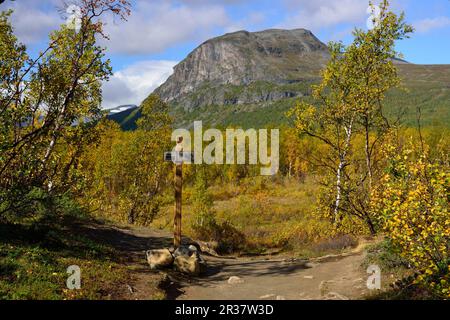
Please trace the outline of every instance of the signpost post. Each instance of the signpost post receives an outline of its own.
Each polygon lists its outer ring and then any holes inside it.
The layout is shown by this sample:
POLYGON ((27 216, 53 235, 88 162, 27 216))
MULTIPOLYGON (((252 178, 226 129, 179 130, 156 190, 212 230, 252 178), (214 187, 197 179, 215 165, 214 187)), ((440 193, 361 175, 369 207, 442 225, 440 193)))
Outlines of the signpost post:
POLYGON ((174 227, 174 247, 177 248, 181 245, 181 230, 182 208, 182 163, 180 164, 176 164, 175 169, 175 179, 174 183, 175 191, 175 206, 174 227))
POLYGON ((183 162, 193 163, 193 152, 183 152, 182 141, 184 140, 180 136, 177 141, 177 145, 174 151, 170 152, 166 152, 164 156, 165 161, 170 161, 175 163, 175 174, 174 178, 175 198, 174 230, 174 247, 177 248, 181 245, 181 240, 182 204, 182 187, 183 181, 182 172, 183 162))

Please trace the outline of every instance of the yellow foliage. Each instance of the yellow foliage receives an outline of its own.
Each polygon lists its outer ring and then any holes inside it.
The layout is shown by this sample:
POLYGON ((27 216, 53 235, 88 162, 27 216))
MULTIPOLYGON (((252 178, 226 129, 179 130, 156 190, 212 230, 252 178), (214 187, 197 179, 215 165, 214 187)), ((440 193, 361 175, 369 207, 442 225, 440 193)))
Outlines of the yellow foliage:
POLYGON ((450 181, 450 175, 449 168, 439 163, 433 163, 428 159, 426 151, 421 151, 417 157, 413 143, 410 147, 399 152, 393 145, 386 146, 386 154, 390 162, 389 171, 383 176, 379 187, 372 192, 372 209, 377 215, 385 230, 393 241, 400 249, 401 255, 409 261, 413 267, 419 274, 418 281, 439 294, 450 298, 450 274, 449 270, 450 254, 450 217, 449 213, 450 181))

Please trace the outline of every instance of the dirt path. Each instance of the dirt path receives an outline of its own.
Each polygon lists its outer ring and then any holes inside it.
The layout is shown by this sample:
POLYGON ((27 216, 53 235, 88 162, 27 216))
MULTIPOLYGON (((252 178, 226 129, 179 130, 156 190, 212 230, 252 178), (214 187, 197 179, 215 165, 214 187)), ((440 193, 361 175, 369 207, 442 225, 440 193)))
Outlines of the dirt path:
POLYGON ((124 256, 131 273, 130 283, 125 286, 121 299, 152 299, 161 297, 157 289, 164 281, 164 287, 170 299, 223 299, 237 300, 260 299, 264 300, 285 299, 358 299, 363 297, 368 291, 365 284, 367 277, 360 266, 364 258, 363 250, 359 249, 345 255, 325 257, 308 261, 304 260, 272 258, 266 260, 262 257, 248 258, 229 258, 205 257, 208 263, 208 273, 200 278, 191 279, 172 272, 156 272, 150 270, 145 260, 144 250, 171 246, 171 239, 170 234, 164 231, 138 227, 118 227, 107 225, 96 225, 83 226, 85 233, 114 247, 124 256), (229 283, 230 277, 239 277, 233 284, 229 283))
POLYGON ((208 259, 210 269, 209 274, 192 283, 188 284, 181 289, 185 292, 178 299, 217 299, 236 300, 257 299, 269 300, 284 299, 288 300, 319 299, 355 299, 362 298, 367 292, 365 284, 365 276, 360 268, 363 258, 363 253, 355 253, 347 256, 330 258, 319 261, 291 260, 282 260, 238 259, 234 260, 218 259, 208 259), (229 283, 230 277, 240 277, 233 283, 229 283))

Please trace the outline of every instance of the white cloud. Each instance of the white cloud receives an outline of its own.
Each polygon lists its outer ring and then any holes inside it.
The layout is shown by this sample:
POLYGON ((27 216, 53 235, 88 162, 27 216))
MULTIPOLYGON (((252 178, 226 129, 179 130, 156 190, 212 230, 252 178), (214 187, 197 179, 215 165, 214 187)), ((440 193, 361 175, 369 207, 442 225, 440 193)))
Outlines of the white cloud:
POLYGON ((225 32, 233 32, 243 30, 251 31, 257 29, 259 29, 261 25, 262 26, 266 19, 266 15, 262 12, 252 12, 244 19, 237 21, 231 23, 231 25, 225 28, 225 32))
POLYGON ((133 9, 132 13, 127 22, 119 23, 109 23, 106 28, 106 32, 110 35, 111 40, 106 43, 108 50, 114 53, 125 54, 146 54, 159 53, 175 45, 190 41, 198 41, 205 40, 214 34, 215 28, 222 28, 228 24, 229 20, 225 9, 222 5, 206 4, 202 6, 191 6, 183 4, 176 5, 170 1, 153 1, 151 2, 139 0, 136 4, 133 9))
POLYGON ((57 7, 62 7, 62 3, 58 3, 57 1, 53 0, 46 5, 52 8, 52 10, 47 9, 47 10, 42 7, 42 2, 27 0, 21 0, 23 1, 5 2, 5 9, 13 9, 14 11, 11 19, 15 34, 16 34, 20 41, 29 46, 39 42, 43 40, 47 40, 49 32, 57 28, 60 24, 64 22, 58 12, 57 7))
MULTIPOLYGON (((109 15, 102 17, 107 21, 106 32, 111 37, 110 41, 103 40, 101 44, 106 46, 110 52, 127 55, 160 53, 173 46, 191 41, 199 42, 206 40, 217 33, 218 28, 224 28, 232 23, 226 12, 226 6, 233 3, 238 4, 238 0, 219 0, 215 1, 195 0, 134 0, 132 8, 132 13, 127 22, 115 19, 109 15)), ((21 42, 31 46, 47 40, 49 32, 58 28, 64 21, 60 11, 64 6, 65 0, 49 0, 45 1, 27 0, 8 1, 3 4, 1 9, 14 9, 12 20, 15 31, 21 42)))
POLYGON ((174 61, 158 60, 150 60, 148 61, 141 61, 131 65, 119 71, 115 72, 113 77, 103 85, 103 102, 102 107, 108 109, 116 107, 120 105, 133 104, 139 105, 149 94, 166 80, 173 72, 173 67, 178 63, 174 61))
POLYGON ((426 33, 432 30, 437 29, 448 27, 450 27, 450 19, 449 17, 441 16, 443 17, 430 18, 421 20, 414 23, 414 26, 417 32, 422 33, 426 33))
POLYGON ((289 15, 281 25, 282 26, 288 28, 295 28, 302 27, 314 30, 325 27, 330 27, 338 25, 342 23, 360 23, 366 21, 368 17, 366 11, 368 7, 368 0, 342 0, 338 1, 332 0, 318 0, 314 1, 306 0, 286 0, 289 10, 295 12, 289 15))

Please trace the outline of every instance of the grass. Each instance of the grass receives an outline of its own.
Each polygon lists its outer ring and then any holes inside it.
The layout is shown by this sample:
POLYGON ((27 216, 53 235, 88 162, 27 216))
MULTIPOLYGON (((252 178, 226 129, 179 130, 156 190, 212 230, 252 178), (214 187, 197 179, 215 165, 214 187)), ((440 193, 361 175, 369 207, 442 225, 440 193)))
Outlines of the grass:
MULTIPOLYGON (((245 236, 245 245, 242 249, 241 254, 262 254, 276 252, 282 252, 291 254, 301 257, 311 257, 340 252, 346 249, 357 245, 357 241, 352 236, 344 237, 330 234, 331 226, 330 222, 319 217, 312 211, 315 203, 318 190, 318 185, 313 178, 308 178, 304 183, 293 179, 273 179, 266 177, 257 177, 252 179, 247 179, 238 184, 223 184, 211 186, 209 190, 214 200, 215 217, 218 223, 229 223, 245 236)), ((190 200, 192 189, 188 186, 184 192, 183 217, 183 230, 186 235, 193 237, 195 233, 192 227, 194 214, 190 200)), ((171 230, 173 219, 173 206, 164 207, 159 217, 153 221, 152 227, 171 230)))
MULTIPOLYGON (((286 111, 292 108, 299 99, 310 102, 311 84, 318 83, 319 79, 311 75, 296 82, 284 84, 277 84, 265 81, 258 81, 245 86, 224 85, 215 87, 207 82, 186 99, 203 101, 202 106, 189 109, 185 109, 183 103, 172 106, 172 115, 175 121, 174 127, 191 127, 194 121, 202 120, 206 126, 224 127, 229 126, 248 128, 261 128, 269 126, 280 126, 289 122, 285 115, 286 111), (236 100, 251 101, 253 96, 263 96, 278 92, 295 92, 300 93, 304 96, 300 98, 287 98, 276 101, 269 101, 257 103, 245 103, 235 104, 236 100), (217 105, 212 101, 220 101, 221 97, 230 103, 223 105, 217 105), (204 97, 215 97, 219 99, 209 101, 204 97)), ((407 64, 398 66, 404 89, 391 90, 387 95, 385 102, 385 114, 394 121, 400 115, 404 125, 416 127, 417 123, 417 109, 420 108, 422 113, 421 120, 423 126, 448 127, 450 122, 450 65, 418 65, 407 64)), ((115 115, 114 120, 121 124, 125 130, 134 130, 135 122, 139 116, 139 112, 135 110, 131 113, 126 112, 115 115)))
POLYGON ((112 299, 121 294, 120 290, 129 279, 127 269, 115 251, 111 247, 92 241, 70 228, 76 218, 72 217, 64 217, 51 222, 45 221, 26 224, 0 224, 0 299, 22 299, 45 300, 80 299, 112 299), (66 285, 68 275, 67 268, 75 264, 81 268, 81 290, 69 290, 66 285))
MULTIPOLYGON (((292 108, 298 100, 311 101, 310 94, 310 84, 319 83, 318 79, 311 78, 299 82, 282 85, 259 81, 246 86, 222 86, 228 101, 236 100, 240 97, 255 94, 259 95, 270 92, 300 92, 304 96, 300 98, 287 98, 276 101, 270 101, 254 104, 250 103, 222 105, 211 105, 199 107, 189 110, 175 106, 172 113, 176 121, 176 126, 188 127, 196 120, 203 120, 206 125, 217 126, 237 126, 245 128, 258 128, 270 125, 280 125, 287 124, 288 120, 285 116, 286 111, 292 108)), ((423 126, 437 126, 448 127, 450 120, 450 65, 416 65, 408 64, 398 66, 403 88, 391 90, 387 95, 385 102, 385 112, 388 117, 394 120, 401 116, 403 125, 415 127, 417 123, 417 111, 419 107, 422 113, 421 120, 423 126)), ((209 90, 202 93, 209 94, 209 90)))

